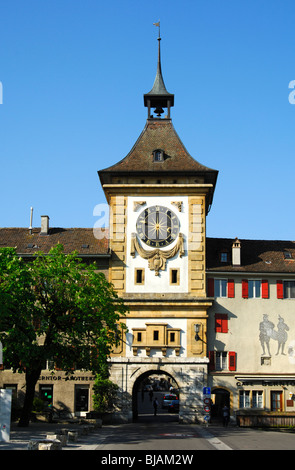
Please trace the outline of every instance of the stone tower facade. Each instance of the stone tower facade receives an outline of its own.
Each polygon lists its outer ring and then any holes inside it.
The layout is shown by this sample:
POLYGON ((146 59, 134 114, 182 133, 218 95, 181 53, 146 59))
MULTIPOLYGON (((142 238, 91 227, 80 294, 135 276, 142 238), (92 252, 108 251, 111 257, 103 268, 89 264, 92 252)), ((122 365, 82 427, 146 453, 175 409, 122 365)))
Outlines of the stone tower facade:
POLYGON ((180 421, 193 422, 203 411, 202 388, 207 385, 207 313, 212 303, 207 297, 205 273, 206 241, 206 218, 212 202, 218 172, 198 163, 187 151, 176 132, 171 120, 171 108, 174 104, 174 95, 167 92, 162 75, 159 36, 158 41, 158 60, 156 77, 152 90, 144 96, 144 104, 149 111, 144 129, 127 156, 116 164, 98 172, 100 180, 110 207, 110 243, 111 257, 109 271, 109 279, 129 307, 130 312, 125 320, 128 329, 122 345, 114 351, 111 360, 111 378, 119 385, 121 401, 118 413, 122 420, 128 421, 137 416, 137 394, 140 383, 147 376, 155 373, 168 375, 175 380, 180 390, 180 421), (168 113, 162 117, 165 107, 168 113))

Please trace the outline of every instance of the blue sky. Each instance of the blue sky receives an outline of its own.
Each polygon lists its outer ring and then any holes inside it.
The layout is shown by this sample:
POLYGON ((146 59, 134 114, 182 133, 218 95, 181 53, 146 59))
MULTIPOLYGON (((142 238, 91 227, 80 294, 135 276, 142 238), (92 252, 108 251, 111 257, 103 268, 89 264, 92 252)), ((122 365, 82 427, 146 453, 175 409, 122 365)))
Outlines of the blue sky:
POLYGON ((152 23, 161 21, 162 69, 167 90, 175 95, 175 103, 172 113, 174 127, 191 155, 201 163, 220 171, 212 208, 207 218, 207 236, 295 240, 294 202, 294 139, 295 105, 289 102, 289 83, 295 79, 295 14, 294 1, 286 0, 152 0, 146 1, 120 0, 0 0, 0 80, 2 87, 2 103, 0 107, 0 143, 1 183, 0 227, 28 227, 30 220, 30 206, 34 207, 34 226, 40 226, 40 215, 49 215, 51 227, 93 227, 97 220, 93 213, 95 206, 106 201, 96 172, 124 158, 145 126, 147 111, 143 104, 143 95, 152 88, 156 70, 158 30, 152 23))

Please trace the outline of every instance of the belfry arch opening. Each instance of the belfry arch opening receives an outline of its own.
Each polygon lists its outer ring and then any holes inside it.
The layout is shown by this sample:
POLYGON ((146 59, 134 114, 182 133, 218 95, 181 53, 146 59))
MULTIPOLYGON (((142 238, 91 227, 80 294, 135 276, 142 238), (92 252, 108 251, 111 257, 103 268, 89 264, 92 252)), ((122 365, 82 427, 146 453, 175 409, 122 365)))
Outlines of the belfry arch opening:
POLYGON ((179 411, 178 405, 180 404, 180 390, 177 382, 174 377, 165 371, 151 370, 143 373, 135 380, 132 392, 132 413, 133 421, 147 421, 155 419, 166 421, 178 421, 179 411), (155 398, 157 398, 158 404, 156 415, 153 404, 155 398), (168 398, 177 399, 178 403, 175 400, 171 407, 168 398))

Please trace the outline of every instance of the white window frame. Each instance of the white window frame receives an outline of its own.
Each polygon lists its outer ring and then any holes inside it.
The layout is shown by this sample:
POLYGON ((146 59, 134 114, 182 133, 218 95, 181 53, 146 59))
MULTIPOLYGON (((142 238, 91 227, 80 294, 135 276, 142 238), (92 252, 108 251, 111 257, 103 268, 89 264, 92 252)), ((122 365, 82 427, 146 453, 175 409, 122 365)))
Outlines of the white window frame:
POLYGON ((248 298, 261 298, 261 289, 262 283, 260 279, 249 279, 248 282, 248 298), (259 286, 258 284, 259 282, 259 286))
POLYGON ((264 408, 263 401, 263 391, 261 390, 253 390, 252 393, 252 408, 259 409, 260 409, 264 408))
POLYGON ((250 409, 248 408, 257 409, 263 409, 264 407, 264 394, 263 390, 240 390, 239 393, 239 408, 242 409, 250 409))
POLYGON ((247 408, 251 408, 250 391, 251 390, 240 390, 239 393, 239 408, 242 409, 247 408))
POLYGON ((214 296, 216 297, 227 298, 228 296, 228 279, 214 279, 214 296))
POLYGON ((215 351, 215 370, 217 371, 221 371, 228 370, 228 355, 227 351, 215 351))
POLYGON ((283 293, 284 299, 294 299, 295 297, 295 280, 291 279, 293 280, 283 280, 283 293), (293 295, 290 295, 292 292, 291 293, 292 287, 294 290, 293 295), (290 286, 285 285, 287 284, 288 282, 288 284, 293 283, 293 285, 292 286, 288 285, 290 286))

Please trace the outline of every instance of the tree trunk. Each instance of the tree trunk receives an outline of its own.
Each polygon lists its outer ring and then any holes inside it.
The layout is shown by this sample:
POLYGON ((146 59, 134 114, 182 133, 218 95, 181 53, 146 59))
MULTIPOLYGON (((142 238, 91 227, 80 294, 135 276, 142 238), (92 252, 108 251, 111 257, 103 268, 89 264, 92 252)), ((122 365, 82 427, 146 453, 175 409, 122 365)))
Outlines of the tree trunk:
POLYGON ((41 372, 41 368, 35 369, 37 370, 26 371, 26 390, 25 397, 20 419, 18 425, 20 427, 28 427, 32 410, 33 402, 35 395, 35 387, 38 380, 41 372))

